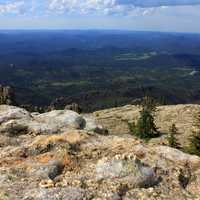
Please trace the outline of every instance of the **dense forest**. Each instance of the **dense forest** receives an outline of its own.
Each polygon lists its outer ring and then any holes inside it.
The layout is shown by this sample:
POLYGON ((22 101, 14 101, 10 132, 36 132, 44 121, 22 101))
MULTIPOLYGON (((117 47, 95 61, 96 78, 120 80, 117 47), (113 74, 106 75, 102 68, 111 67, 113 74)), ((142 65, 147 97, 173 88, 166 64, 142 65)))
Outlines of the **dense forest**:
POLYGON ((73 102, 77 103, 82 107, 84 111, 89 111, 137 102, 145 93, 149 93, 156 98, 162 103, 166 104, 185 103, 200 103, 200 35, 196 34, 170 33, 148 32, 114 31, 71 31, 5 31, 0 31, 0 84, 14 87, 16 95, 16 101, 21 105, 46 106, 53 104, 64 106, 73 102))

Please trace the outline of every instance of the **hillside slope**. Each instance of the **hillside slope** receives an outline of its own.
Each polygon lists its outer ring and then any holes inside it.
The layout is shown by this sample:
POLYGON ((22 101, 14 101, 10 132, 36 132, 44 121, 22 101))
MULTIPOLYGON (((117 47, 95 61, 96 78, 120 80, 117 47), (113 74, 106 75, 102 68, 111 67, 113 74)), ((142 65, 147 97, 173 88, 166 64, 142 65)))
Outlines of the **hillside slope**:
MULTIPOLYGON (((131 106, 100 111, 92 114, 80 115, 72 111, 64 110, 55 110, 44 114, 34 113, 30 113, 23 109, 12 106, 0 105, 0 199, 3 200, 118 200, 178 200, 183 199, 198 200, 200 195, 200 158, 163 145, 151 142, 147 144, 131 135, 126 134, 128 131, 123 120, 126 119, 132 120, 132 116, 137 116, 138 108, 131 106), (111 133, 107 134, 103 127, 107 127, 111 133), (93 116, 96 116, 97 121, 93 116)), ((164 122, 163 129, 174 120, 177 121, 180 129, 186 130, 183 135, 187 134, 192 122, 190 116, 199 109, 199 106, 193 105, 179 105, 175 106, 168 106, 159 108, 159 122, 161 126, 164 122)))
MULTIPOLYGON (((200 105, 184 104, 186 105, 175 105, 161 106, 157 108, 156 117, 156 124, 160 132, 164 135, 168 133, 170 127, 174 123, 178 129, 178 134, 177 136, 181 144, 184 145, 188 143, 188 139, 191 134, 193 129, 194 118, 196 114, 200 111, 200 105)), ((98 111, 93 113, 93 115, 99 123, 104 125, 104 127, 108 129, 111 134, 119 135, 124 134, 131 134, 128 126, 128 122, 132 122, 137 121, 139 114, 140 107, 132 105, 127 105, 127 106, 109 109, 103 110, 98 111)))

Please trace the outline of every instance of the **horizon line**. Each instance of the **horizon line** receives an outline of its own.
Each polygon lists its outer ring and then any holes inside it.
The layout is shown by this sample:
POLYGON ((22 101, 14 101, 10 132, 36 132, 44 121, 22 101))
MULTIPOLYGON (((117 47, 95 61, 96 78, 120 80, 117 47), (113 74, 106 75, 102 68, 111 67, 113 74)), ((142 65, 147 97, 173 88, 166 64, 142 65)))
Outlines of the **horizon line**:
POLYGON ((150 30, 142 30, 124 29, 113 29, 89 28, 72 29, 62 28, 0 28, 0 32, 9 31, 41 31, 59 31, 107 31, 118 32, 116 31, 123 32, 141 32, 158 33, 163 33, 180 34, 200 34, 200 32, 192 32, 174 31, 168 31, 150 30))

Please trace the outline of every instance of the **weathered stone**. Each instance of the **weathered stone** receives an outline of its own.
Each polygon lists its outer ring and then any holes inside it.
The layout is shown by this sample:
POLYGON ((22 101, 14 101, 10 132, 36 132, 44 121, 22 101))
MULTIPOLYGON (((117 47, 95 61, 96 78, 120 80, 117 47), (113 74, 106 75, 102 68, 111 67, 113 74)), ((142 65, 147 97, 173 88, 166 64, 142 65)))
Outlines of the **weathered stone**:
POLYGON ((32 190, 26 193, 24 198, 22 199, 25 200, 61 200, 83 200, 86 196, 85 192, 83 189, 71 187, 66 187, 68 188, 58 188, 40 189, 32 190))
POLYGON ((42 163, 36 167, 36 170, 31 173, 34 174, 34 175, 39 177, 43 179, 48 179, 48 178, 53 180, 54 178, 62 173, 63 167, 64 167, 60 161, 56 160, 51 160, 46 164, 42 164, 42 163))
POLYGON ((182 152, 179 150, 166 146, 156 146, 158 147, 154 147, 153 150, 154 151, 161 157, 171 161, 177 164, 179 164, 183 166, 189 163, 190 166, 195 169, 200 167, 200 158, 198 156, 192 155, 187 154, 182 152))
POLYGON ((31 114, 24 109, 18 108, 18 107, 2 105, 0 108, 0 133, 15 135, 30 133, 41 134, 51 134, 64 132, 68 129, 85 129, 89 131, 95 131, 101 133, 105 130, 101 126, 96 124, 94 120, 90 119, 90 120, 84 118, 84 117, 73 111, 67 110, 56 110, 42 114, 31 114))
POLYGON ((18 120, 18 119, 22 121, 27 120, 31 120, 31 114, 24 109, 13 106, 4 105, 0 105, 0 124, 5 123, 3 122, 8 122, 10 120, 18 120))
POLYGON ((148 187, 153 186, 158 183, 158 180, 153 170, 149 167, 144 165, 138 160, 126 158, 123 159, 119 157, 116 158, 111 160, 107 160, 106 158, 103 159, 98 162, 96 168, 97 178, 100 179, 124 179, 130 184, 136 187, 148 187))
POLYGON ((25 121, 25 123, 19 120, 11 120, 1 125, 0 132, 4 133, 11 136, 16 136, 22 134, 27 134, 28 132, 28 125, 27 125, 25 121))
POLYGON ((17 135, 21 133, 27 133, 28 126, 28 122, 32 120, 32 118, 30 114, 25 110, 17 107, 4 105, 0 105, 0 133, 8 134, 13 135, 17 135))
POLYGON ((103 126, 102 126, 98 124, 97 123, 94 118, 86 116, 84 116, 85 122, 86 122, 85 129, 86 130, 91 132, 95 132, 103 135, 107 135, 108 133, 107 129, 104 129, 103 126))
MULTIPOLYGON (((83 129, 85 125, 85 120, 78 114, 72 111, 66 110, 57 110, 53 111, 35 116, 34 119, 40 124, 46 125, 43 128, 41 125, 41 131, 45 131, 44 129, 48 130, 47 131, 47 133, 54 133, 57 131, 68 128, 83 129)), ((39 127, 37 127, 36 122, 32 127, 33 130, 37 132, 39 127)))

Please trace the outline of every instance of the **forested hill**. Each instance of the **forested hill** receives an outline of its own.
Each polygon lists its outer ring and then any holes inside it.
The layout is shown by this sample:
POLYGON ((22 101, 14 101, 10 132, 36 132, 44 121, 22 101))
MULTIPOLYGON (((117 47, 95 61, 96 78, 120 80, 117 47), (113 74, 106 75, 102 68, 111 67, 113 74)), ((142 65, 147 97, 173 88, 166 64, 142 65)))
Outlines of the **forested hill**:
POLYGON ((200 35, 196 34, 163 33, 153 32, 110 31, 80 31, 76 30, 72 31, 5 31, 0 31, 0 84, 13 86, 15 88, 17 101, 20 104, 28 104, 40 106, 44 106, 48 105, 57 98, 56 102, 61 105, 77 102, 87 111, 131 103, 141 97, 147 92, 166 103, 198 103, 200 99, 200 76, 199 72, 200 66, 200 35))

